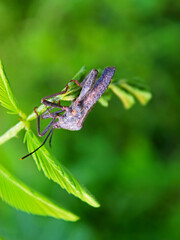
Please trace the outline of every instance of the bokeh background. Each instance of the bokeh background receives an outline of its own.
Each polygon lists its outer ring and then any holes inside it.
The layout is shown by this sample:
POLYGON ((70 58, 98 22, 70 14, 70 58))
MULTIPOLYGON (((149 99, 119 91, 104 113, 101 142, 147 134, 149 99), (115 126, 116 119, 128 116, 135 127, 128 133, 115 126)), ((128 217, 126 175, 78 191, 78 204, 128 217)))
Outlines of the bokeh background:
MULTIPOLYGON (((180 122, 179 80, 180 48, 180 2, 164 0, 123 0, 119 1, 101 0, 32 0, 0 0, 0 57, 3 63, 14 93, 22 109, 29 114, 35 106, 40 104, 40 98, 61 90, 68 81, 85 64, 89 71, 93 68, 103 68, 107 66, 117 66, 115 79, 140 79, 150 86, 153 94, 153 99, 145 108, 137 104, 130 110, 125 110, 117 97, 113 97, 108 108, 104 108, 98 104, 89 115, 82 130, 78 132, 70 132, 63 130, 55 131, 52 152, 96 197, 101 204, 101 208, 94 209, 61 189, 58 185, 47 180, 42 173, 39 173, 32 158, 20 162, 18 158, 27 153, 26 146, 22 143, 24 132, 20 133, 17 138, 5 143, 0 149, 0 161, 10 172, 30 186, 58 202, 61 205, 78 214, 82 218, 76 223, 71 223, 55 219, 30 215, 17 211, 0 201, 0 235, 5 239, 12 240, 21 239, 26 240, 35 239, 44 240, 48 239, 89 240, 109 239, 136 240, 180 240, 180 150, 179 146, 180 122)), ((2 134, 19 120, 15 116, 7 115, 5 109, 0 108, 0 134, 2 134)), ((36 121, 32 121, 32 127, 36 132, 36 121)))

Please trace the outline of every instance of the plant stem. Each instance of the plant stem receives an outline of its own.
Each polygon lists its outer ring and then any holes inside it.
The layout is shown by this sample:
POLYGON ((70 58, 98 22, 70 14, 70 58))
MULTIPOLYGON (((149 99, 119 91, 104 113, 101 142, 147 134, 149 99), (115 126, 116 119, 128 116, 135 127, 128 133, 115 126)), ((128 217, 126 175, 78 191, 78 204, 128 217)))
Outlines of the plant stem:
POLYGON ((1 145, 10 139, 16 136, 18 132, 22 130, 24 127, 25 129, 25 123, 22 121, 20 121, 20 122, 16 124, 16 125, 11 128, 1 136, 0 137, 0 145, 1 145))

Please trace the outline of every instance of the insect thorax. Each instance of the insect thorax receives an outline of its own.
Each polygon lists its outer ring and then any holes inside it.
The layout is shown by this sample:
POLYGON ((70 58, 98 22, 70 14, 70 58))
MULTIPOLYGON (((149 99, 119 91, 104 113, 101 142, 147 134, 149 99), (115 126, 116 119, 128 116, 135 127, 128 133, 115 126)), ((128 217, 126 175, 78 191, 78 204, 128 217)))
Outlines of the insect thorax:
POLYGON ((82 120, 81 122, 82 116, 82 108, 77 107, 75 108, 71 108, 70 106, 70 109, 66 111, 63 115, 59 116, 59 118, 58 122, 56 122, 55 128, 61 128, 73 131, 77 131, 81 129, 82 127, 82 120))

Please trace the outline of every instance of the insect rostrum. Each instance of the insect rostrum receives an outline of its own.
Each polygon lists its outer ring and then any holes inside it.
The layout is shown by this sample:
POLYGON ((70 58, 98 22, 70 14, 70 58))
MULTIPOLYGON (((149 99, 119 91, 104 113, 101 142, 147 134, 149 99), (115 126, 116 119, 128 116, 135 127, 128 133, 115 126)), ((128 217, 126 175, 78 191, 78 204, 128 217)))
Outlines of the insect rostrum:
POLYGON ((42 133, 40 133, 40 117, 36 111, 36 107, 34 110, 37 116, 37 125, 38 135, 42 137, 49 131, 47 136, 41 146, 36 149, 32 152, 20 159, 24 159, 36 151, 42 146, 44 145, 50 135, 50 145, 54 128, 60 129, 60 128, 69 130, 74 131, 80 130, 83 126, 83 124, 88 114, 100 97, 101 97, 108 87, 115 72, 115 67, 106 67, 103 72, 99 79, 97 80, 98 71, 96 69, 92 69, 83 81, 79 84, 76 80, 72 80, 81 87, 81 91, 78 97, 73 101, 69 107, 60 106, 60 102, 58 103, 51 102, 46 99, 60 94, 64 94, 69 89, 68 85, 66 85, 66 89, 64 91, 45 97, 41 101, 42 103, 51 108, 40 116, 43 119, 51 118, 52 120, 42 133), (58 108, 61 110, 51 113, 49 112, 54 108, 58 108))

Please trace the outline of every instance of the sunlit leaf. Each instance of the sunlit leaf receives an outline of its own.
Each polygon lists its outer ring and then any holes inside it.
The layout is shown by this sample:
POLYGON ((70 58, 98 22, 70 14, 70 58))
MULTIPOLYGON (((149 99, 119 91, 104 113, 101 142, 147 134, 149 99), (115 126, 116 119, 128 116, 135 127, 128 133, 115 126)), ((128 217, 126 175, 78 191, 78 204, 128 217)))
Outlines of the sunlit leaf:
POLYGON ((29 213, 38 215, 49 216, 60 219, 61 218, 65 220, 71 221, 75 221, 78 220, 78 217, 72 213, 58 206, 42 195, 36 192, 18 180, 13 176, 1 165, 0 166, 0 196, 2 199, 4 201, 15 208, 26 212, 29 213))
POLYGON ((102 96, 98 101, 103 107, 108 107, 109 103, 107 99, 102 96))
MULTIPOLYGON (((51 179, 55 182, 59 184, 62 188, 66 189, 68 193, 70 193, 81 199, 81 200, 86 202, 90 205, 94 207, 99 207, 100 205, 99 204, 89 192, 85 187, 81 186, 79 182, 73 176, 68 169, 67 169, 61 164, 56 162, 55 158, 50 154, 44 146, 41 148, 36 152, 32 155, 37 165, 39 170, 43 170, 44 173, 47 178, 51 179)), ((25 135, 25 139, 27 142, 27 144, 29 152, 31 152, 41 145, 41 144, 37 138, 31 130, 28 130, 25 135)))
POLYGON ((110 91, 106 90, 106 91, 101 97, 98 101, 102 106, 107 107, 109 106, 109 102, 111 98, 111 94, 112 95, 110 91))
POLYGON ((135 101, 133 96, 126 91, 125 91, 119 87, 120 86, 114 84, 110 84, 109 88, 113 91, 115 95, 117 95, 122 102, 125 108, 128 109, 132 107, 134 105, 135 101))
POLYGON ((137 86, 133 85, 129 85, 131 84, 125 81, 121 81, 123 82, 120 82, 121 87, 122 87, 130 93, 134 95, 142 105, 146 105, 150 100, 152 98, 152 94, 148 91, 145 89, 138 88, 138 84, 137 86))
POLYGON ((8 114, 9 113, 16 114, 20 114, 21 111, 20 111, 18 107, 15 99, 11 89, 8 81, 4 73, 3 68, 1 61, 0 62, 0 102, 3 107, 9 110, 8 114))

